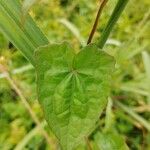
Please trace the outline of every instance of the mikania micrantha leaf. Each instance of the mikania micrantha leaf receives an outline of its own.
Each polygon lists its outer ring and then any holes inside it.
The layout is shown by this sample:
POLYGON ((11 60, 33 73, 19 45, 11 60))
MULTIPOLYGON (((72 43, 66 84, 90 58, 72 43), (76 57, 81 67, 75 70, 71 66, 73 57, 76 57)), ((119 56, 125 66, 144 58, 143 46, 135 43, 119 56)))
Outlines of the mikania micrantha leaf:
POLYGON ((40 48, 35 52, 35 56, 37 77, 38 98, 42 107, 47 121, 52 130, 57 137, 63 150, 72 150, 79 144, 90 134, 107 102, 107 98, 109 93, 111 77, 114 67, 114 62, 113 58, 104 52, 98 49, 97 45, 91 44, 82 49, 79 53, 76 54, 72 47, 67 43, 65 42, 61 44, 51 44, 40 48))

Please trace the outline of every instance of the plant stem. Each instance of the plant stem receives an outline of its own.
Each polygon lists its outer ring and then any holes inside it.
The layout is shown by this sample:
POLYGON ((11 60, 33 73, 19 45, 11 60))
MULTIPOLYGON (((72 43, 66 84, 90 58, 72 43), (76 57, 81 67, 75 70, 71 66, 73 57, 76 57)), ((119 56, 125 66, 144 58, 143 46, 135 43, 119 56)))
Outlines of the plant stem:
POLYGON ((90 44, 93 38, 93 37, 98 25, 98 21, 101 15, 103 9, 108 1, 109 0, 102 0, 102 2, 100 2, 100 6, 95 20, 94 24, 89 37, 87 44, 90 44))
POLYGON ((104 30, 100 39, 98 43, 98 47, 102 49, 104 46, 110 34, 110 33, 112 30, 114 26, 118 20, 123 11, 129 0, 118 0, 118 1, 114 10, 104 30))
POLYGON ((92 147, 89 139, 87 138, 89 137, 85 138, 87 145, 88 150, 92 150, 92 147))

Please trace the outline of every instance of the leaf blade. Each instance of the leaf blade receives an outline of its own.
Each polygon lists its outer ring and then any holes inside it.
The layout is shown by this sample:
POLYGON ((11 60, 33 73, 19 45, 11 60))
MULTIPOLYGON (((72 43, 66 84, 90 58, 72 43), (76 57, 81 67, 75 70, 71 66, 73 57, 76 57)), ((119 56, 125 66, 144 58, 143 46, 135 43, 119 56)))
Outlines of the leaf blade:
POLYGON ((51 128, 60 141, 60 143, 64 150, 72 150, 76 146, 82 141, 83 141, 85 136, 88 136, 99 117, 100 114, 105 106, 107 102, 107 98, 109 91, 109 87, 110 75, 114 66, 114 63, 112 58, 103 52, 98 50, 97 46, 90 45, 86 47, 80 52, 76 55, 71 47, 67 43, 59 44, 51 44, 46 47, 42 47, 37 50, 35 54, 36 62, 37 80, 38 94, 39 100, 42 106, 47 120, 51 128))

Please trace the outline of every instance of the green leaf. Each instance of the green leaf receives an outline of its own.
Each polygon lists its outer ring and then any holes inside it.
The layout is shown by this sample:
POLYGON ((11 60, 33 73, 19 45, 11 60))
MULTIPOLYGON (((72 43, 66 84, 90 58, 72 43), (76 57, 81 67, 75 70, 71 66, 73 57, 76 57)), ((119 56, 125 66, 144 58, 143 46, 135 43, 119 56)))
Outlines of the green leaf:
POLYGON ((95 139, 96 145, 97 143, 98 150, 129 150, 128 146, 127 146, 123 137, 117 133, 113 132, 100 133, 100 132, 96 134, 95 139))
POLYGON ((45 45, 49 43, 47 39, 44 35, 36 25, 29 15, 27 16, 25 24, 22 27, 21 18, 21 6, 19 2, 19 0, 0 0, 0 32, 2 32, 7 38, 10 42, 12 42, 15 47, 21 50, 28 60, 30 60, 33 65, 34 65, 34 57, 33 59, 34 50, 40 46, 45 45))
POLYGON ((90 45, 83 48, 77 55, 70 45, 66 43, 61 44, 52 44, 38 49, 35 55, 37 76, 38 98, 41 105, 44 111, 46 119, 51 128, 59 140, 63 150, 71 150, 75 147, 81 142, 89 135, 93 128, 107 102, 107 98, 109 93, 109 88, 111 77, 112 72, 114 67, 114 63, 113 58, 104 52, 99 50, 95 45, 90 45))

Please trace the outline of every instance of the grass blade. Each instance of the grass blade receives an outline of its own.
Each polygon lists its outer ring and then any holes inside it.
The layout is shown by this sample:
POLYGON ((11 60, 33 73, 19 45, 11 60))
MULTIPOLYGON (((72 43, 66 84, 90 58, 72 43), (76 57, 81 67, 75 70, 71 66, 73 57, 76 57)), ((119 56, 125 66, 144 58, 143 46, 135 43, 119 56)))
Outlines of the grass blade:
POLYGON ((30 9, 38 0, 24 0, 23 3, 22 10, 24 18, 25 17, 27 16, 28 12, 30 9))
MULTIPOLYGON (((39 126, 37 126, 34 128, 30 131, 29 130, 29 134, 28 132, 25 137, 20 141, 14 149, 15 150, 20 150, 24 149, 24 148, 28 143, 31 139, 40 133, 40 129, 39 126)), ((43 128, 47 125, 45 121, 41 123, 41 127, 43 128)))
POLYGON ((0 0, 0 32, 2 32, 11 43, 18 49, 20 49, 30 62, 34 65, 34 59, 33 57, 34 51, 37 47, 48 44, 48 40, 36 25, 29 15, 27 17, 24 26, 22 26, 21 19, 21 6, 18 0, 0 0))
MULTIPOLYGON (((147 80, 148 86, 150 82, 150 57, 148 53, 149 52, 143 51, 142 54, 144 65, 146 73, 147 79, 147 80)), ((147 87, 149 87, 148 89, 149 93, 148 98, 148 103, 150 104, 150 86, 147 87)))
POLYGON ((150 81, 150 57, 148 53, 149 52, 143 51, 142 54, 144 64, 147 76, 149 79, 150 81))
POLYGON ((118 0, 117 4, 107 24, 98 43, 98 46, 101 48, 103 48, 112 30, 114 26, 118 20, 123 11, 129 0, 118 0))
POLYGON ((142 117, 135 112, 130 108, 123 104, 117 101, 115 102, 117 106, 118 106, 133 118, 136 120, 142 125, 150 132, 150 123, 148 122, 142 117))

